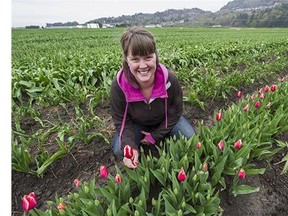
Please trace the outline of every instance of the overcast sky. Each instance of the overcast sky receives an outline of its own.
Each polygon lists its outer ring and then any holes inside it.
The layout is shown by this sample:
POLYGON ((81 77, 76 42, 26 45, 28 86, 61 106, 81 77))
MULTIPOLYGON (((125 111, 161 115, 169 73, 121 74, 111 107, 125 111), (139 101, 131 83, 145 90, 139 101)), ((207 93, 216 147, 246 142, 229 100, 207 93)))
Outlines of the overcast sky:
POLYGON ((145 13, 154 13, 158 11, 160 12, 169 9, 198 8, 209 11, 215 12, 232 0, 12 0, 11 9, 12 7, 12 27, 23 27, 29 25, 35 25, 46 26, 46 23, 62 22, 62 23, 75 21, 81 24, 94 19, 102 17, 115 17, 123 15, 131 15, 142 12, 145 13))

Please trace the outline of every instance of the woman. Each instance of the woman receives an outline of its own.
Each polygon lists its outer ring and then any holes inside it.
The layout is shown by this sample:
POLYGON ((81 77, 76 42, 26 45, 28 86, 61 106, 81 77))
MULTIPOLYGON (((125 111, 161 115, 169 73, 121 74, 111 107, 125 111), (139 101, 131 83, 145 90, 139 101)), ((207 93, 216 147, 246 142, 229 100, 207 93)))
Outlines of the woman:
POLYGON ((130 168, 137 168, 139 153, 139 144, 147 145, 154 144, 166 137, 175 135, 178 139, 182 133, 188 139, 195 134, 193 127, 190 124, 182 115, 183 107, 183 99, 181 87, 175 74, 168 71, 166 67, 159 62, 155 41, 151 33, 144 29, 137 27, 127 28, 121 39, 121 44, 123 55, 122 69, 118 73, 116 78, 112 83, 110 95, 111 113, 116 128, 116 132, 112 146, 114 153, 119 157, 123 157, 123 149, 125 145, 130 145, 133 149, 133 156, 131 159, 124 157, 123 161, 126 166, 130 168))

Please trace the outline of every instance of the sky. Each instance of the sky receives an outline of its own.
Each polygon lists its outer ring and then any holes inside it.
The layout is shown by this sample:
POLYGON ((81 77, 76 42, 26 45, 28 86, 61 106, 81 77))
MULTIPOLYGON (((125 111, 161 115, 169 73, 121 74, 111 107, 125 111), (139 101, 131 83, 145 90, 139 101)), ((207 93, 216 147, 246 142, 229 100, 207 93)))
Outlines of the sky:
POLYGON ((97 18, 106 17, 115 17, 123 15, 132 15, 136 13, 152 13, 164 11, 168 9, 200 8, 200 9, 208 11, 215 12, 232 0, 12 0, 11 5, 12 21, 11 19, 12 27, 24 27, 28 25, 33 25, 46 26, 46 23, 52 23, 61 22, 63 23, 76 21, 80 24, 84 23, 97 18))

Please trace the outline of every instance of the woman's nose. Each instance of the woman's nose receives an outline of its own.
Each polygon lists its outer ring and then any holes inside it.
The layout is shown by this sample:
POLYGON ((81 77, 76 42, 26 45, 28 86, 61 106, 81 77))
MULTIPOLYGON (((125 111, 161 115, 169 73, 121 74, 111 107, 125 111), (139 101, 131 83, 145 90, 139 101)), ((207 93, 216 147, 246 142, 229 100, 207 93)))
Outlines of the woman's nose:
POLYGON ((139 64, 140 69, 141 68, 145 68, 146 66, 146 61, 144 59, 140 59, 139 64))

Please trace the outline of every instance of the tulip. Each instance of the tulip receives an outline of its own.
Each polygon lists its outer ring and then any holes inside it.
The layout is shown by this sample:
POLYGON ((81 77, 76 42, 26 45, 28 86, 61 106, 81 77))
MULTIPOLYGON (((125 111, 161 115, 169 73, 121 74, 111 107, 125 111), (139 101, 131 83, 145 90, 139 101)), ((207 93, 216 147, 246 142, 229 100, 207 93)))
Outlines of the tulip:
POLYGON ((263 89, 261 89, 263 88, 259 89, 258 93, 261 94, 263 93, 263 89))
POLYGON ((259 108, 261 104, 260 105, 260 101, 256 101, 255 106, 257 108, 259 108))
POLYGON ((34 208, 37 204, 37 202, 36 197, 34 192, 32 192, 28 195, 24 195, 22 198, 22 206, 23 210, 28 212, 30 210, 34 208))
POLYGON ((217 145, 219 150, 222 150, 224 147, 224 141, 222 140, 217 144, 219 145, 217 145))
POLYGON ((271 104, 271 102, 270 102, 265 106, 268 108, 270 108, 271 104))
POLYGON ((277 85, 272 85, 271 87, 271 91, 274 92, 276 91, 277 87, 277 85))
POLYGON ((255 97, 253 93, 250 98, 252 99, 250 100, 254 100, 255 97))
POLYGON ((238 176, 240 179, 244 179, 246 177, 246 173, 244 169, 241 168, 239 172, 238 171, 238 176))
POLYGON ((120 184, 122 181, 122 177, 118 174, 116 174, 115 178, 115 182, 118 184, 120 184))
POLYGON ((185 180, 186 178, 186 174, 182 166, 181 169, 179 173, 178 174, 178 180, 181 182, 185 180))
POLYGON ((100 177, 103 178, 107 178, 109 173, 106 167, 107 166, 101 165, 100 168, 100 177))
POLYGON ((77 188, 81 185, 81 181, 80 180, 76 178, 73 182, 74 184, 77 188))
POLYGON ((201 142, 198 142, 196 145, 197 150, 198 149, 201 149, 201 142))
POLYGON ((237 93, 237 98, 241 98, 242 97, 242 93, 243 92, 239 91, 237 93))
POLYGON ((205 173, 208 169, 208 163, 204 163, 202 168, 205 173))
POLYGON ((268 85, 266 85, 264 89, 265 92, 269 92, 270 89, 268 85))
POLYGON ((234 148, 236 149, 240 149, 242 146, 242 140, 240 139, 234 143, 234 148))
POLYGON ((216 120, 219 121, 222 119, 222 115, 220 111, 219 113, 216 114, 216 120))
POLYGON ((247 104, 244 108, 244 110, 243 108, 244 112, 248 112, 249 110, 249 104, 247 104))
POLYGON ((128 158, 129 159, 133 157, 133 149, 130 145, 126 145, 124 148, 124 157, 128 158))
POLYGON ((261 98, 259 99, 264 99, 264 93, 261 93, 259 97, 261 98))
POLYGON ((281 82, 284 82, 285 81, 285 77, 281 77, 283 78, 279 78, 277 79, 281 82))
POLYGON ((67 207, 66 206, 65 204, 61 202, 61 204, 60 202, 57 208, 59 209, 57 210, 63 210, 67 207))

